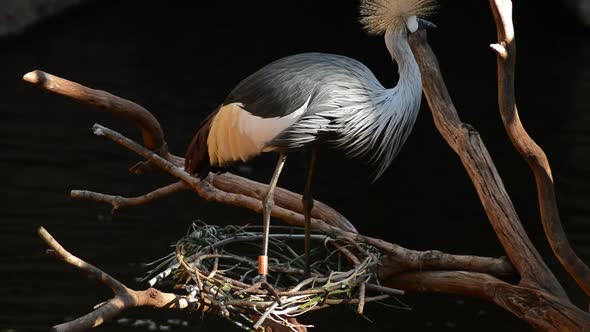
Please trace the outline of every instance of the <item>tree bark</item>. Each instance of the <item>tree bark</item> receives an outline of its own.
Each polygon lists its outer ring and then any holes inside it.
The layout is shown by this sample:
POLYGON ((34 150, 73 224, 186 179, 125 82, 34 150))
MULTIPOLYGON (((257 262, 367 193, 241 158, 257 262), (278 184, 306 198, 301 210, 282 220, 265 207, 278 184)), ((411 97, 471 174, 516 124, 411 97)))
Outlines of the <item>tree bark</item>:
POLYGON ((554 253, 562 265, 588 296, 590 293, 590 270, 575 253, 570 244, 563 228, 559 214, 551 169, 545 153, 528 134, 521 123, 516 104, 515 86, 516 45, 512 18, 512 3, 508 0, 490 0, 490 5, 496 22, 498 43, 490 45, 497 54, 498 80, 498 100, 501 117, 508 135, 515 148, 528 163, 534 175, 537 188, 539 206, 542 224, 549 243, 554 253))

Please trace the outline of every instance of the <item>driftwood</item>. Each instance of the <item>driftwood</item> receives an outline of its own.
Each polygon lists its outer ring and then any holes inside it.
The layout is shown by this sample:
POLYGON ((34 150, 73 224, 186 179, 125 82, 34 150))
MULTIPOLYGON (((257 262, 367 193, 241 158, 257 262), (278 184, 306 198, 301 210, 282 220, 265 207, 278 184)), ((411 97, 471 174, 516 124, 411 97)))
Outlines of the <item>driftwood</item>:
MULTIPOLYGON (((482 140, 473 127, 461 122, 440 72, 436 58, 427 43, 425 33, 416 33, 409 39, 422 73, 424 92, 437 128, 450 146, 459 156, 476 189, 486 213, 508 257, 496 258, 454 255, 433 251, 415 251, 381 240, 360 235, 346 218, 327 205, 317 202, 312 213, 312 227, 332 237, 342 237, 369 244, 379 249, 386 257, 378 274, 385 285, 411 292, 457 294, 486 300, 497 304, 541 331, 579 331, 590 330, 590 314, 572 304, 559 281, 545 263, 525 231, 502 181, 482 140), (519 280, 513 284, 506 280, 519 280)), ((210 174, 204 182, 192 177, 182 169, 183 159, 170 153, 159 122, 143 107, 103 91, 95 90, 40 71, 25 74, 24 80, 49 91, 63 95, 132 120, 142 131, 143 146, 114 131, 99 125, 93 127, 94 133, 112 140, 142 156, 147 160, 132 167, 131 171, 138 174, 155 170, 164 171, 177 178, 177 182, 142 196, 127 198, 85 191, 72 191, 72 197, 110 203, 114 210, 149 203, 158 198, 183 190, 192 190, 204 199, 229 205, 247 208, 260 213, 262 209, 261 199, 265 192, 265 185, 228 173, 221 175, 210 174)), ((526 133, 519 119, 515 104, 514 79, 515 56, 514 31, 512 24, 512 3, 508 0, 489 0, 498 30, 498 42, 491 45, 498 57, 498 87, 499 109, 508 133, 517 150, 529 163, 536 179, 542 221, 548 240, 561 263, 583 291, 590 294, 590 274, 588 268, 573 252, 561 227, 550 168, 545 154, 526 133)), ((280 188, 276 193, 272 215, 292 225, 303 226, 303 218, 299 195, 280 188)), ((173 294, 164 294, 154 289, 143 291, 132 291, 106 277, 102 281, 113 289, 116 297, 154 293, 156 297, 163 296, 171 303, 182 303, 182 299, 173 294)), ((86 316, 98 323, 113 316, 100 307, 86 316)), ((91 325, 82 325, 78 319, 61 326, 65 330, 75 330, 91 325)), ((145 302, 132 302, 123 308, 140 304, 161 307, 160 303, 145 302)), ((83 270, 94 274, 91 269, 78 265, 83 270)), ((56 249, 62 259, 66 256, 56 249)))

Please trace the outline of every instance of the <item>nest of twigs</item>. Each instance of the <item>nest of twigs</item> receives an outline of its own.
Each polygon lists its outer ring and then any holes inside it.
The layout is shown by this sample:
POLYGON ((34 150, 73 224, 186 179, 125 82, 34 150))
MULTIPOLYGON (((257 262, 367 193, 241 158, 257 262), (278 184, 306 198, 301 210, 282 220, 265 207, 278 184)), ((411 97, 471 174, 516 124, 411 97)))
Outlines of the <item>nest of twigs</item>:
POLYGON ((258 282, 257 258, 260 253, 263 235, 260 227, 248 226, 244 227, 228 226, 224 228, 206 225, 199 226, 195 224, 184 238, 178 241, 175 252, 167 257, 154 271, 162 271, 149 281, 152 285, 165 278, 172 279, 177 287, 183 288, 194 298, 205 302, 217 313, 247 330, 257 330, 266 319, 297 329, 289 318, 298 316, 310 311, 343 304, 352 305, 362 315, 365 303, 379 301, 402 294, 402 291, 380 286, 375 274, 380 255, 374 247, 344 239, 334 239, 322 234, 311 234, 311 277, 303 279, 303 245, 304 236, 298 228, 286 227, 275 227, 271 229, 282 233, 271 233, 269 247, 269 275, 265 283, 258 282))

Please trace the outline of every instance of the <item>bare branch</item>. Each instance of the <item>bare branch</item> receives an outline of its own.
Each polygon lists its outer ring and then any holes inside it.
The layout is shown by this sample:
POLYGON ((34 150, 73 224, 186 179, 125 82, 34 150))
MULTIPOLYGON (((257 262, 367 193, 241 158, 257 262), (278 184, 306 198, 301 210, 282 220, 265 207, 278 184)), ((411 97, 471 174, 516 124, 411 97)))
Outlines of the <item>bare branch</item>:
MULTIPOLYGON (((157 154, 132 141, 120 134, 112 130, 97 124, 93 125, 93 131, 96 135, 106 137, 140 155, 163 171, 182 180, 203 199, 228 205, 246 208, 254 211, 258 213, 262 213, 262 205, 259 200, 245 195, 224 192, 216 188, 206 181, 202 181, 186 173, 183 168, 176 166, 157 154)), ((293 225, 300 226, 304 225, 303 215, 276 205, 272 210, 272 216, 293 225)), ((343 225, 342 220, 328 220, 324 222, 334 223, 338 226, 343 225)), ((313 219, 316 223, 321 222, 317 219, 313 219)))
MULTIPOLYGON (((500 259, 472 256, 459 256, 446 254, 435 251, 424 252, 409 250, 400 246, 381 240, 363 236, 351 231, 342 230, 340 222, 334 226, 317 219, 312 219, 312 227, 334 236, 345 237, 370 244, 382 250, 388 257, 389 262, 395 262, 382 269, 381 273, 386 276, 404 271, 423 269, 454 269, 483 272, 499 276, 514 275, 514 268, 504 259, 500 259)), ((175 166, 151 151, 110 129, 96 124, 92 129, 97 135, 106 137, 124 146, 145 158, 153 165, 182 180, 194 191, 205 199, 235 206, 244 207, 257 212, 261 211, 262 207, 259 201, 248 196, 220 191, 205 181, 192 177, 181 168, 175 166)), ((273 216, 295 226, 302 226, 304 222, 302 215, 275 205, 272 211, 273 216)), ((236 182, 237 176, 233 175, 228 177, 236 182)), ((213 176, 213 181, 222 176, 213 176)))
MULTIPOLYGON (((225 173, 218 175, 210 173, 205 180, 210 183, 215 187, 225 192, 245 195, 262 201, 267 191, 267 185, 254 181, 229 173, 225 173)), ((312 217, 318 219, 324 220, 330 224, 352 232, 357 232, 355 228, 342 214, 320 201, 314 200, 314 206, 312 210, 312 217)), ((275 204, 284 208, 298 213, 303 215, 303 208, 301 202, 301 195, 279 187, 276 187, 274 194, 274 198, 275 204)))
POLYGON ((54 252, 59 259, 78 268, 83 272, 100 281, 107 286, 112 289, 115 296, 88 314, 68 322, 53 327, 51 331, 77 331, 89 329, 97 326, 115 317, 123 311, 129 308, 142 306, 146 306, 165 309, 181 309, 190 308, 196 310, 209 311, 208 302, 199 303, 194 299, 187 296, 178 295, 170 293, 165 293, 153 288, 142 291, 138 291, 130 289, 108 274, 96 267, 71 254, 65 249, 41 226, 38 231, 39 235, 54 252))
POLYGON ((379 271, 379 275, 380 279, 386 279, 392 275, 407 271, 422 270, 460 270, 487 273, 498 276, 514 276, 514 269, 509 262, 504 258, 493 258, 474 256, 448 254, 437 251, 417 251, 408 249, 398 245, 352 232, 345 231, 341 229, 312 219, 312 228, 316 229, 334 238, 346 238, 353 242, 359 242, 366 243, 380 250, 386 257, 379 271))
POLYGON ((416 251, 404 249, 408 251, 402 256, 390 255, 384 260, 382 268, 380 270, 380 279, 387 279, 393 275, 397 274, 404 271, 446 270, 452 270, 467 271, 485 273, 499 277, 515 277, 517 273, 506 257, 495 258, 465 255, 453 255, 434 250, 424 251, 416 251))
MULTIPOLYGON (((160 124, 154 116, 144 108, 137 104, 106 92, 89 88, 79 84, 38 70, 36 70, 24 75, 23 80, 33 84, 45 90, 65 96, 131 120, 140 127, 144 140, 144 144, 148 149, 152 150, 176 167, 183 167, 184 159, 169 153, 160 124)), ((261 201, 267 190, 267 185, 253 181, 228 173, 217 175, 211 173, 206 179, 213 187, 217 188, 219 193, 225 192, 247 196, 261 201)), ((312 212, 312 217, 324 220, 329 223, 350 231, 356 231, 353 225, 343 216, 332 208, 316 200, 312 212)), ((274 197, 276 205, 299 214, 303 213, 300 195, 278 187, 274 197)), ((148 161, 138 163, 129 170, 135 174, 142 174, 153 171, 156 167, 148 161)))
POLYGON ((107 203, 113 206, 112 213, 122 208, 137 206, 148 204, 158 199, 180 191, 186 190, 189 188, 184 182, 180 181, 161 188, 160 188, 142 196, 126 198, 127 197, 109 195, 85 190, 72 190, 70 194, 71 197, 76 199, 93 200, 93 201, 107 203))
POLYGON ((427 293, 444 293, 478 298, 495 303, 509 311, 521 319, 527 322, 540 331, 569 331, 573 332, 586 331, 590 328, 590 316, 570 303, 536 288, 512 285, 486 274, 473 272, 451 271, 425 271, 402 273, 386 281, 385 286, 404 289, 408 292, 427 293))
POLYGON ((48 91, 59 94, 130 120, 136 124, 141 130, 145 146, 164 155, 168 154, 168 149, 166 144, 161 126, 154 116, 142 106, 104 91, 92 89, 79 84, 44 72, 39 70, 35 70, 24 75, 22 79, 48 91))
POLYGON ((442 77, 436 57, 427 42, 425 32, 411 34, 410 43, 420 68, 425 96, 429 104, 436 126, 451 148, 458 154, 472 181, 490 221, 513 266, 519 271, 523 285, 536 286, 546 290, 559 297, 567 299, 567 295, 555 277, 544 262, 528 236, 517 214, 500 176, 483 142, 473 127, 461 122, 442 77))
POLYGON ((75 266, 88 274, 92 277, 100 281, 111 289, 116 294, 122 293, 126 292, 127 288, 117 280, 102 271, 96 267, 76 257, 63 248, 42 226, 38 230, 39 235, 54 252, 58 258, 71 265, 75 266))
POLYGON ((498 55, 497 63, 498 69, 498 98, 501 117, 509 137, 517 151, 528 163, 534 174, 537 187, 538 197, 541 219, 546 236, 555 254, 560 262, 587 295, 590 295, 590 269, 575 253, 568 240, 560 219, 551 169, 545 153, 528 134, 521 123, 515 101, 515 83, 516 46, 514 38, 514 29, 512 21, 512 2, 508 0, 489 0, 493 12, 497 28, 498 44, 490 45, 498 55))

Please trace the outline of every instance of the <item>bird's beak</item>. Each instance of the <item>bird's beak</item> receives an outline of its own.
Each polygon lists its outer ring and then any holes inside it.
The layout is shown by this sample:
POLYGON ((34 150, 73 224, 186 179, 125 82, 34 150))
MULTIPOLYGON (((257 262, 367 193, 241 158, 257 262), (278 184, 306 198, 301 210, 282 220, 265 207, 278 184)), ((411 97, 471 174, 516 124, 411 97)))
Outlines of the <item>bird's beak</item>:
POLYGON ((436 29, 437 27, 435 24, 429 21, 422 19, 419 18, 417 19, 418 23, 418 30, 423 30, 421 29, 429 30, 436 29))

